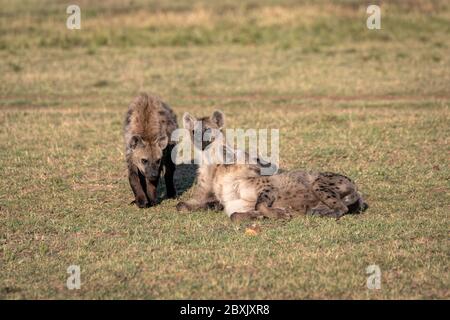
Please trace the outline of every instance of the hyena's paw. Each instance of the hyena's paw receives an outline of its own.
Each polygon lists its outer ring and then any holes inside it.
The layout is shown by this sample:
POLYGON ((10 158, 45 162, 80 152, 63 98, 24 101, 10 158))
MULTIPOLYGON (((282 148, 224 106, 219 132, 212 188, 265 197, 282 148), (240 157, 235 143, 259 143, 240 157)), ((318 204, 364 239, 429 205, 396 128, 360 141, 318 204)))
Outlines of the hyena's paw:
POLYGON ((142 198, 137 198, 132 202, 129 204, 135 204, 140 208, 146 208, 150 206, 150 203, 146 200, 148 199, 142 198))
POLYGON ((260 214, 256 212, 236 212, 232 214, 231 214, 230 218, 232 222, 240 222, 249 220, 253 220, 261 218, 263 218, 264 217, 260 214))
POLYGON ((274 216, 274 218, 279 219, 285 219, 287 220, 292 218, 293 216, 293 211, 289 209, 283 208, 272 208, 271 211, 273 212, 274 216))
POLYGON ((324 217, 329 217, 336 218, 337 220, 341 218, 345 213, 343 211, 335 209, 325 208, 311 208, 307 213, 311 215, 314 215, 324 217))
POLYGON ((218 201, 210 201, 206 203, 207 210, 208 209, 216 211, 223 211, 224 208, 222 204, 218 201))
POLYGON ((292 218, 293 214, 292 210, 285 208, 277 208, 264 206, 260 206, 259 208, 259 212, 266 218, 273 219, 283 219, 287 220, 292 218))
POLYGON ((191 211, 191 208, 186 202, 182 201, 180 202, 176 205, 176 208, 179 213, 180 212, 187 212, 191 211))

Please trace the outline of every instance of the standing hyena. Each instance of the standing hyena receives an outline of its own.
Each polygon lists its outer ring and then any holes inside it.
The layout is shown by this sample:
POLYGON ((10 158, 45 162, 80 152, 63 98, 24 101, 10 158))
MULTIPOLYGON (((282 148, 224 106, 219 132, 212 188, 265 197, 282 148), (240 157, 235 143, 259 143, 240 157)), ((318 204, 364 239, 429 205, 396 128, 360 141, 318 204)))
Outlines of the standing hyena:
POLYGON ((171 152, 174 146, 174 142, 170 140, 171 134, 177 127, 176 116, 167 104, 161 101, 158 97, 145 94, 140 94, 130 105, 126 117, 124 127, 124 133, 126 148, 126 159, 128 167, 129 182, 135 197, 134 203, 141 208, 148 207, 155 204, 157 199, 157 195, 156 191, 161 172, 164 166, 164 175, 167 193, 168 198, 172 198, 176 196, 176 191, 174 186, 173 177, 175 169, 175 165, 172 161, 171 156, 171 152))

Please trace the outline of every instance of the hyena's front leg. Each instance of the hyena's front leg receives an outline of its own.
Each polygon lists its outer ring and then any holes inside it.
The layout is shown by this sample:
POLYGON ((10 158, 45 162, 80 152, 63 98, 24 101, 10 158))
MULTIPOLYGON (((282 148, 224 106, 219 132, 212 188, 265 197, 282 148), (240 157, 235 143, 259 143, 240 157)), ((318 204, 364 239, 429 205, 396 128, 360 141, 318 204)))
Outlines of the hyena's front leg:
POLYGON ((252 220, 264 218, 281 219, 288 219, 292 217, 292 213, 288 210, 283 208, 275 208, 267 207, 266 203, 262 203, 258 206, 259 210, 255 210, 240 212, 235 212, 229 216, 232 222, 239 222, 248 220, 252 220))
POLYGON ((134 203, 140 208, 143 208, 148 207, 149 204, 147 196, 145 191, 144 190, 143 185, 145 185, 145 177, 139 173, 138 169, 134 167, 128 167, 129 182, 135 197, 134 203))
POLYGON ((239 222, 249 220, 253 220, 265 217, 259 212, 257 211, 249 211, 247 212, 236 212, 230 215, 230 217, 231 221, 235 222, 239 222))
POLYGON ((215 196, 212 190, 211 184, 206 182, 202 177, 198 177, 199 182, 195 185, 194 194, 192 198, 187 201, 182 201, 178 203, 176 207, 178 211, 190 212, 191 211, 210 209, 219 210, 222 208, 219 202, 215 196))
POLYGON ((165 150, 164 159, 165 172, 164 175, 165 182, 167 195, 168 198, 175 198, 177 194, 176 191, 174 184, 174 180, 173 178, 176 167, 171 157, 171 152, 173 148, 174 147, 169 145, 165 150))
POLYGON ((209 209, 220 210, 221 205, 217 200, 212 191, 206 186, 201 184, 195 186, 194 194, 192 198, 187 201, 182 201, 178 203, 176 207, 178 211, 182 211, 186 212, 200 210, 209 209))
POLYGON ((206 197, 197 195, 187 201, 182 201, 178 203, 176 207, 178 211, 183 212, 187 212, 199 210, 204 210, 209 209, 217 211, 223 210, 223 207, 218 200, 211 195, 206 197))
POLYGON ((153 180, 145 179, 145 184, 144 189, 145 187, 147 197, 149 204, 149 206, 155 205, 157 202, 157 188, 159 181, 159 174, 157 178, 153 180))

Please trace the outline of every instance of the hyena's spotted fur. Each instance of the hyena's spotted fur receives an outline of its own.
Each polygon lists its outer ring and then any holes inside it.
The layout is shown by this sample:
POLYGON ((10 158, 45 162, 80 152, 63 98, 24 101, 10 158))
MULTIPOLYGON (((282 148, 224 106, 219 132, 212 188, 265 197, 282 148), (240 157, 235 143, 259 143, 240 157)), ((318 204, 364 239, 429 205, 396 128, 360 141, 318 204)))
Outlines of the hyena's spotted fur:
POLYGON ((170 141, 171 134, 177 127, 176 116, 167 104, 161 101, 159 97, 143 93, 138 96, 129 106, 124 125, 124 134, 126 149, 126 159, 128 167, 129 182, 135 197, 134 203, 141 208, 150 206, 155 204, 157 199, 156 190, 163 167, 165 171, 164 175, 168 197, 176 197, 176 192, 173 181, 175 166, 171 158, 171 152, 174 146, 174 142, 170 141))
POLYGON ((226 212, 234 221, 245 219, 253 219, 262 217, 275 218, 288 218, 295 214, 309 214, 339 218, 348 213, 357 213, 365 210, 368 206, 364 201, 356 186, 348 177, 334 173, 309 172, 298 170, 271 176, 250 177, 236 180, 233 187, 234 193, 230 194, 223 204, 226 212))
MULTIPOLYGON (((197 182, 195 186, 193 197, 187 201, 178 203, 177 207, 178 211, 193 211, 201 209, 209 209, 223 210, 222 203, 224 195, 230 192, 229 188, 236 179, 251 177, 255 177, 260 175, 260 168, 257 164, 224 164, 213 159, 206 160, 205 150, 208 146, 209 151, 208 155, 216 155, 215 148, 223 152, 227 152, 227 146, 221 142, 214 139, 205 139, 204 135, 209 133, 212 130, 222 131, 224 126, 225 119, 223 113, 219 111, 215 111, 211 117, 196 118, 187 113, 183 117, 183 122, 184 128, 190 131, 192 140, 194 147, 202 150, 201 154, 203 158, 197 174, 197 182), (201 135, 201 141, 194 141, 194 132, 196 123, 201 125, 202 132, 201 135)), ((245 154, 246 159, 246 163, 249 163, 248 154, 245 154)))
MULTIPOLYGON (((272 218, 290 218, 294 213, 327 216, 339 218, 346 213, 359 212, 365 210, 367 206, 357 189, 355 184, 348 178, 340 174, 330 173, 308 172, 299 170, 270 176, 262 176, 260 165, 240 164, 209 164, 203 162, 198 171, 197 182, 193 198, 185 202, 179 202, 176 208, 180 211, 189 211, 210 208, 223 209, 232 220, 251 219, 263 217, 272 218)), ((204 134, 211 129, 222 130, 224 123, 224 115, 216 110, 211 117, 197 119, 186 113, 183 118, 184 127, 193 132, 195 121, 200 122, 202 127, 202 141, 193 140, 194 146, 204 151, 206 147, 213 148, 222 148, 226 146, 215 141, 205 143, 204 134)), ((202 152, 202 156, 206 153, 202 152)))

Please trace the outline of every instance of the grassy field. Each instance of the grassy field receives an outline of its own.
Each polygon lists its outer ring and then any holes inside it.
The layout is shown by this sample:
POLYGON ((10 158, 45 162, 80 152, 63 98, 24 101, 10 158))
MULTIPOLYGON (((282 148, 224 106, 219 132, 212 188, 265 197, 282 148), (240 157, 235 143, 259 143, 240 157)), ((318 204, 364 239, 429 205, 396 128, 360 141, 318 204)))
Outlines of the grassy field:
MULTIPOLYGON (((180 299, 184 298, 269 299, 333 298, 372 299, 450 298, 449 247, 450 29, 450 7, 446 1, 390 1, 382 6, 382 30, 367 30, 365 7, 360 1, 246 1, 200 1, 195 4, 173 1, 78 1, 82 12, 82 30, 66 30, 65 1, 0 1, 0 299, 43 298, 119 298, 180 299), (355 178, 370 206, 366 213, 337 220, 301 216, 290 221, 260 221, 261 232, 252 237, 245 233, 246 225, 232 224, 223 212, 176 213, 176 200, 163 200, 159 206, 142 210, 128 204, 133 198, 127 179, 122 136, 122 120, 129 102, 140 91, 158 92, 172 107, 180 119, 185 110, 197 115, 207 115, 217 108, 226 112, 228 128, 280 128, 281 168, 306 168, 340 172, 355 178), (74 264, 81 267, 81 290, 66 289, 67 267, 74 264), (381 268, 381 290, 368 290, 366 268, 374 263, 381 268)), ((181 199, 187 199, 192 191, 190 170, 180 167, 176 179, 181 199)))

